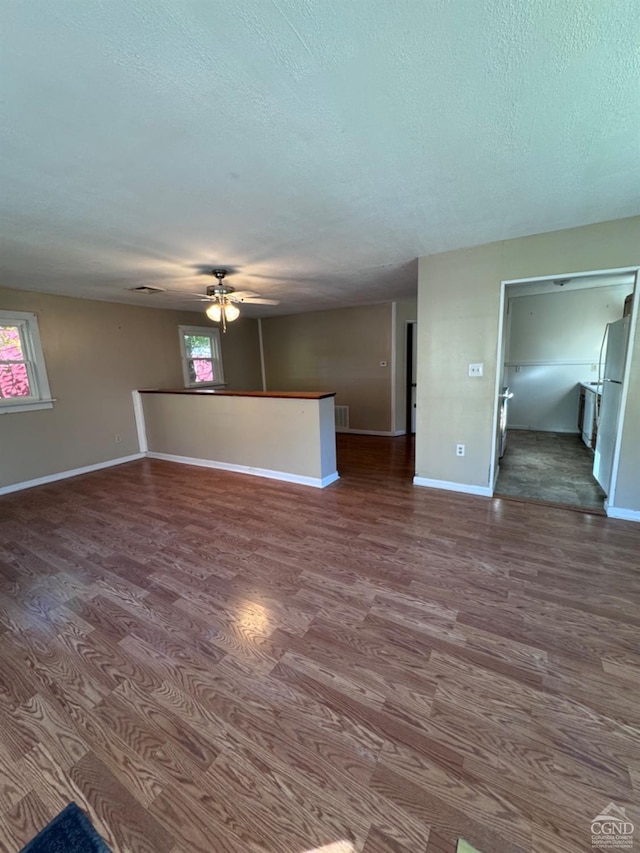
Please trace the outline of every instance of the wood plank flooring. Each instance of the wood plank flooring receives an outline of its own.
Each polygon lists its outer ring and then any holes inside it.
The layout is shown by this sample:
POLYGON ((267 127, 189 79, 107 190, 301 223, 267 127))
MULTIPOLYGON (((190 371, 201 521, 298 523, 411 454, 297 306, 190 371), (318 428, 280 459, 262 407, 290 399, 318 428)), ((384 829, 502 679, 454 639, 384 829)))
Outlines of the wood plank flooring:
POLYGON ((0 498, 0 851, 15 852, 70 800, 77 800, 115 851, 158 853, 269 851, 276 853, 451 853, 461 835, 485 853, 572 853, 591 850, 590 821, 612 800, 640 827, 640 526, 562 510, 414 488, 412 444, 409 440, 339 436, 340 481, 323 491, 250 477, 146 460, 0 498))

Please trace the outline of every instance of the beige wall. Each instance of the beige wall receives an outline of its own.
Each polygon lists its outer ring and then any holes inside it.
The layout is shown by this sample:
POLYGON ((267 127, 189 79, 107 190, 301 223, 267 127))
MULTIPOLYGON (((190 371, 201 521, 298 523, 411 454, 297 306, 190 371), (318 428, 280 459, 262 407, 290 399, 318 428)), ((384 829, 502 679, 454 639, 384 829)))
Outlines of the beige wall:
POLYGON ((348 405, 350 409, 350 428, 386 432, 392 430, 391 393, 391 303, 380 304, 286 316, 262 320, 267 390, 330 390, 336 392, 335 405, 348 405), (380 361, 387 361, 387 367, 380 367, 380 361))
POLYGON ((417 321, 417 299, 396 301, 396 389, 395 412, 395 431, 402 431, 406 430, 406 391, 407 369, 407 323, 417 321))
POLYGON ((510 339, 506 359, 512 362, 539 362, 548 363, 571 360, 587 360, 598 363, 605 325, 622 317, 625 298, 633 291, 633 284, 571 290, 558 288, 552 293, 517 296, 518 286, 509 287, 510 317, 510 339))
MULTIPOLYGON (((418 416, 416 450, 416 473, 421 477, 483 487, 489 486, 493 418, 495 406, 494 387, 498 344, 500 281, 640 265, 640 216, 621 220, 500 242, 421 258, 419 265, 418 304, 418 416), (471 362, 484 362, 484 378, 469 379, 466 366, 471 362), (455 456, 455 443, 466 443, 466 456, 460 459, 455 456)), ((616 505, 640 511, 640 403, 640 342, 636 340, 630 379, 630 402, 625 418, 616 505)))
MULTIPOLYGON (((203 314, 147 308, 4 289, 0 289, 0 309, 33 312, 37 314, 52 396, 56 399, 52 409, 0 415, 0 487, 127 456, 139 452, 131 395, 131 390, 143 387, 181 387, 183 383, 179 347, 178 324, 210 325, 203 314), (115 435, 122 437, 116 444, 115 435)), ((256 321, 237 322, 222 338, 225 373, 230 384, 245 389, 261 387, 256 321)))
POLYGON ((336 475, 335 429, 332 397, 316 400, 231 396, 210 396, 167 394, 141 394, 149 453, 211 462, 213 467, 252 469, 249 473, 285 479, 310 480, 309 485, 320 485, 323 479, 336 475))
MULTIPOLYGON (((221 332, 220 338, 222 347, 225 382, 229 390, 262 390, 262 384, 258 328, 257 320, 240 317, 228 325, 226 334, 221 332)), ((217 324, 210 323, 204 314, 199 316, 195 325, 205 325, 217 327, 217 324)))

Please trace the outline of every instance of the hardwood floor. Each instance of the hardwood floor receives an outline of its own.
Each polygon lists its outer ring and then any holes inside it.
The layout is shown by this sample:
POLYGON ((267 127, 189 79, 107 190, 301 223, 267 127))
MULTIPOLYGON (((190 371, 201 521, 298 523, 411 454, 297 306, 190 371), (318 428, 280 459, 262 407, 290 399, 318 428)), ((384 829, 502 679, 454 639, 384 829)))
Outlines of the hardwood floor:
POLYGON ((451 853, 461 835, 485 853, 576 853, 591 850, 590 821, 612 800, 640 826, 640 526, 591 515, 411 487, 413 456, 409 440, 339 436, 340 481, 323 491, 239 475, 146 460, 0 498, 0 849, 14 853, 71 799, 85 809, 114 851, 160 853, 265 851, 303 853, 319 848, 334 853, 451 853))

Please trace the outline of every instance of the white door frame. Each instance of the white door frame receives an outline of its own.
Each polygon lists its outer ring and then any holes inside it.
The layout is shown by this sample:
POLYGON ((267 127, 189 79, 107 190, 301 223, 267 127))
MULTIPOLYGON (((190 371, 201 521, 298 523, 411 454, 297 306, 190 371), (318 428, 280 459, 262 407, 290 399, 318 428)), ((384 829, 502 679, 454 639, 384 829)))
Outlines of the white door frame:
POLYGON ((497 453, 498 403, 504 366, 505 347, 504 334, 506 291, 507 286, 516 286, 539 282, 551 281, 561 278, 569 278, 573 279, 604 275, 631 274, 636 275, 628 345, 626 357, 619 419, 614 452, 610 494, 604 508, 615 507, 615 495, 620 458, 621 440, 629 386, 630 366, 638 321, 640 296, 639 289, 639 266, 565 273, 556 273, 551 275, 501 281, 496 371, 493 401, 494 409, 491 439, 491 461, 489 475, 489 487, 493 496, 498 470, 497 453))

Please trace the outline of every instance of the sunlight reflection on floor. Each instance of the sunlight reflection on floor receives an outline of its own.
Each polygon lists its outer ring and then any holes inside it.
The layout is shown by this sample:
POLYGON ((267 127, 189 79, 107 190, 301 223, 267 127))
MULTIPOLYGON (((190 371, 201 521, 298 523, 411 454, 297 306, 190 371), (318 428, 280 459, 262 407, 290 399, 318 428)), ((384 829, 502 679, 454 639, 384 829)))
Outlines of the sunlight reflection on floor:
POLYGON ((355 853, 355 849, 351 842, 341 840, 343 841, 337 841, 321 847, 314 848, 310 850, 306 851, 306 853, 355 853))

